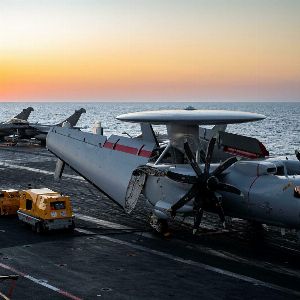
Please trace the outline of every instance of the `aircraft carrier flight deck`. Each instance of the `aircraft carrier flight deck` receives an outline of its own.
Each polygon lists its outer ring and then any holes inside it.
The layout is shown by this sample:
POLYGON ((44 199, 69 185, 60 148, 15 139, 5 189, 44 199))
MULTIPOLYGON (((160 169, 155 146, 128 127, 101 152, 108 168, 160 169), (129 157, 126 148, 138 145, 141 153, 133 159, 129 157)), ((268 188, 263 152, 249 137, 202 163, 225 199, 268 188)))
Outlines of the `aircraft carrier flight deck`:
MULTIPOLYGON (((33 146, 0 147, 1 189, 21 189, 47 187, 71 197, 76 226, 74 232, 56 231, 45 234, 37 234, 19 223, 17 217, 4 216, 0 217, 0 275, 19 275, 11 299, 212 299, 300 299, 300 245, 295 232, 289 231, 282 235, 279 228, 267 227, 259 231, 245 221, 237 219, 231 221, 227 229, 223 229, 217 216, 206 214, 198 235, 192 235, 191 220, 178 217, 170 224, 171 236, 164 238, 154 233, 147 220, 149 213, 142 199, 131 215, 127 215, 120 207, 109 200, 95 188, 68 167, 59 183, 52 178, 57 159, 46 149, 33 146)), ((10 281, 0 281, 0 292, 6 294, 10 287, 10 281)))

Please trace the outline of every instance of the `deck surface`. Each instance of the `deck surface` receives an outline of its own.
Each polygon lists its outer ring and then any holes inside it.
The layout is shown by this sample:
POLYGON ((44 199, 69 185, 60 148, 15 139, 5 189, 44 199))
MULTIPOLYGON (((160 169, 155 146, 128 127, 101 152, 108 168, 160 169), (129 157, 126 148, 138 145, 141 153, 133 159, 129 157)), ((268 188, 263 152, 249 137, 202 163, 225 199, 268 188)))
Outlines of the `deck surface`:
MULTIPOLYGON (((39 235, 19 223, 16 217, 0 217, 0 275, 16 274, 20 275, 15 287, 12 299, 166 299, 300 299, 300 247, 294 232, 289 232, 283 237, 277 228, 268 228, 257 234, 244 220, 232 220, 228 230, 222 230, 217 217, 206 213, 202 229, 196 237, 191 234, 190 220, 177 219, 171 223, 172 238, 164 239, 153 232, 147 222, 149 211, 142 198, 132 215, 128 215, 91 185, 71 170, 67 168, 61 182, 54 182, 53 175, 56 159, 44 149, 33 147, 0 147, 0 163, 1 175, 0 188, 26 189, 30 183, 33 188, 46 187, 70 195, 76 217, 76 228, 75 232, 60 231, 39 235)), ((5 294, 11 284, 7 281, 2 281, 0 285, 0 291, 5 294)))

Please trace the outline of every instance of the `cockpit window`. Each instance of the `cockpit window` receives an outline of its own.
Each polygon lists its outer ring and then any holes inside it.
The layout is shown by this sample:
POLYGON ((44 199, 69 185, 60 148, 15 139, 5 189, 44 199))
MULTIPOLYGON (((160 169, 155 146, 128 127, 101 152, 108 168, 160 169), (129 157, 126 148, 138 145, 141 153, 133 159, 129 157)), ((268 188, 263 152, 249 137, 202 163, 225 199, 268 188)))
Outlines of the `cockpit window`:
POLYGON ((283 165, 278 165, 277 167, 277 171, 275 175, 282 176, 286 175, 285 174, 284 167, 283 165))
POLYGON ((56 210, 65 209, 65 202, 63 201, 58 201, 54 202, 51 202, 50 205, 51 210, 56 210))
POLYGON ((268 168, 267 171, 269 173, 273 173, 273 174, 278 170, 274 167, 275 168, 272 167, 270 168, 268 168))
POLYGON ((294 175, 300 175, 300 167, 299 169, 288 167, 287 168, 287 175, 293 176, 294 175))
POLYGON ((300 162, 291 160, 287 160, 283 162, 286 170, 286 174, 290 176, 299 175, 300 175, 300 162))

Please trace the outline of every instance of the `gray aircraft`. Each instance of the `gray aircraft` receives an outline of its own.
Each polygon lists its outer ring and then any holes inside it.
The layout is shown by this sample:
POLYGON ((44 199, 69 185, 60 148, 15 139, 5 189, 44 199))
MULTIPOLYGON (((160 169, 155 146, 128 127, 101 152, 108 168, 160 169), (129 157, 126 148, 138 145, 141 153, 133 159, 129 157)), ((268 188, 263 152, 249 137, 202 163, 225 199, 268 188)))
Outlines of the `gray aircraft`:
POLYGON ((78 109, 80 110, 76 110, 73 114, 63 121, 55 125, 35 124, 30 124, 30 128, 29 129, 25 131, 25 133, 24 137, 30 138, 34 138, 40 141, 42 145, 46 146, 46 137, 51 127, 56 126, 57 126, 61 127, 64 122, 68 122, 72 128, 75 128, 79 119, 83 113, 86 113, 86 110, 83 108, 78 109))
POLYGON ((193 232, 198 231, 204 210, 218 214, 222 223, 226 225, 225 216, 241 218, 260 224, 267 224, 300 230, 300 161, 275 158, 271 158, 263 144, 254 138, 224 132, 227 124, 250 122, 265 119, 263 115, 245 112, 210 110, 169 110, 167 111, 151 111, 132 113, 118 116, 117 119, 128 122, 137 122, 141 124, 142 135, 133 138, 116 135, 107 136, 71 130, 64 127, 53 127, 49 132, 47 138, 47 149, 59 158, 55 173, 56 179, 61 176, 65 163, 71 167, 129 213, 134 209, 141 193, 145 196, 147 202, 152 209, 151 224, 158 232, 167 231, 167 222, 176 215, 194 216, 193 232), (167 140, 165 146, 158 141, 151 124, 167 125, 167 140), (199 125, 216 125, 211 131, 199 125))
MULTIPOLYGON (((27 122, 23 124, 18 124, 17 128, 16 125, 17 124, 13 124, 11 136, 4 138, 7 140, 12 140, 16 141, 20 139, 27 139, 34 138, 40 141, 41 145, 45 146, 46 142, 46 137, 48 132, 52 126, 62 126, 63 122, 67 122, 72 126, 70 127, 75 127, 82 113, 86 113, 86 111, 83 107, 78 110, 74 110, 76 111, 69 117, 63 121, 58 124, 54 125, 50 125, 34 123, 29 123, 27 122)), ((1 131, 1 126, 0 129, 1 131)))
POLYGON ((34 111, 33 107, 29 107, 27 108, 22 110, 22 112, 17 115, 10 120, 4 123, 0 123, 0 140, 3 140, 5 136, 8 136, 14 134, 20 130, 27 128, 29 123, 27 121, 32 111, 34 111))

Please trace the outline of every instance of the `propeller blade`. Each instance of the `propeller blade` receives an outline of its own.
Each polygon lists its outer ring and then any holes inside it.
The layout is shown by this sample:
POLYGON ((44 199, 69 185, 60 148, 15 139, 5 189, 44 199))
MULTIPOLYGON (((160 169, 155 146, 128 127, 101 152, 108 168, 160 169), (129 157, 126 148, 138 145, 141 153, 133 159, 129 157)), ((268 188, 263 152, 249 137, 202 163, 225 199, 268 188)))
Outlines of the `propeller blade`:
POLYGON ((195 212, 194 219, 193 234, 197 234, 196 233, 198 230, 202 219, 203 213, 203 208, 200 208, 195 212))
POLYGON ((222 223, 223 223, 223 227, 225 227, 225 216, 224 211, 222 206, 222 202, 214 195, 212 198, 215 203, 216 210, 222 223))
POLYGON ((200 160, 204 163, 205 163, 206 157, 205 153, 202 148, 200 151, 200 160))
POLYGON ((214 148, 216 140, 216 138, 211 138, 208 145, 205 158, 205 167, 204 174, 207 176, 209 173, 210 165, 212 158, 214 148))
POLYGON ((193 169, 199 178, 202 174, 202 172, 192 152, 188 143, 189 142, 185 142, 184 145, 184 149, 187 156, 193 169))
POLYGON ((239 189, 229 184, 219 182, 217 186, 217 190, 218 190, 231 193, 236 194, 240 196, 244 195, 243 194, 239 189))
POLYGON ((194 184, 190 190, 180 199, 171 207, 170 211, 172 216, 175 216, 177 210, 179 209, 187 203, 193 198, 194 198, 197 193, 198 189, 197 184, 194 184))
POLYGON ((166 175, 168 178, 177 182, 190 184, 194 184, 197 183, 197 177, 195 176, 185 175, 177 173, 171 171, 167 171, 166 175))
POLYGON ((211 175, 213 176, 217 176, 219 175, 228 168, 236 162, 238 161, 238 158, 236 157, 231 157, 229 158, 223 162, 213 171, 211 175))

